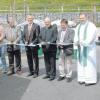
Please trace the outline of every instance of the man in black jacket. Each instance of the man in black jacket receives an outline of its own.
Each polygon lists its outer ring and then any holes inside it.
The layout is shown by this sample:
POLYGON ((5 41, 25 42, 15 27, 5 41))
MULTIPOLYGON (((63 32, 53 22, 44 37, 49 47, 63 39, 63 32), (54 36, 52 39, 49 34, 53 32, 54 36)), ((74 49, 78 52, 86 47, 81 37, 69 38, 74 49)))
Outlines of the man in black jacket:
POLYGON ((28 76, 32 76, 33 74, 33 78, 34 78, 38 77, 39 71, 39 63, 38 52, 39 46, 36 45, 38 43, 38 38, 40 31, 40 26, 34 23, 33 22, 34 17, 30 15, 27 16, 27 22, 29 23, 24 26, 23 35, 23 40, 25 44, 25 45, 29 45, 31 46, 28 46, 25 47, 26 49, 27 58, 29 67, 29 70, 30 72, 28 76), (34 47, 32 46, 30 45, 33 45, 33 44, 37 46, 34 47), (33 63, 34 61, 34 65, 33 63))
POLYGON ((47 44, 47 42, 52 43, 56 43, 58 31, 57 30, 57 26, 55 25, 51 25, 51 21, 50 18, 45 18, 44 23, 45 23, 45 27, 42 28, 40 34, 40 41, 42 44, 43 51, 44 55, 44 58, 46 70, 46 77, 45 75, 44 79, 49 78, 50 81, 54 80, 56 75, 56 53, 57 49, 56 45, 51 44, 47 44))

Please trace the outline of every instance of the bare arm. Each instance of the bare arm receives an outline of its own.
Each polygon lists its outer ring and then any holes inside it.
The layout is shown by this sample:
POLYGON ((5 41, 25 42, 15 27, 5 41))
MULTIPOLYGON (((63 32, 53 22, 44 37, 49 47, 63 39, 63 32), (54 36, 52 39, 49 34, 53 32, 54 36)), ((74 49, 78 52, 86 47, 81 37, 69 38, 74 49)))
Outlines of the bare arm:
POLYGON ((0 26, 0 42, 3 41, 4 37, 4 30, 3 26, 0 26))

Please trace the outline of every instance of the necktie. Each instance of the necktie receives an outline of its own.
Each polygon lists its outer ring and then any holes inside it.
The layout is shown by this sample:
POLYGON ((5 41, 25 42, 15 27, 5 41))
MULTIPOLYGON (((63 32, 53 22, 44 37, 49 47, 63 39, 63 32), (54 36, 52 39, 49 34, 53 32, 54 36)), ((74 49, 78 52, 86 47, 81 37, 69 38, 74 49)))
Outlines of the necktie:
POLYGON ((28 27, 28 41, 29 39, 31 30, 32 26, 32 25, 29 24, 28 27))

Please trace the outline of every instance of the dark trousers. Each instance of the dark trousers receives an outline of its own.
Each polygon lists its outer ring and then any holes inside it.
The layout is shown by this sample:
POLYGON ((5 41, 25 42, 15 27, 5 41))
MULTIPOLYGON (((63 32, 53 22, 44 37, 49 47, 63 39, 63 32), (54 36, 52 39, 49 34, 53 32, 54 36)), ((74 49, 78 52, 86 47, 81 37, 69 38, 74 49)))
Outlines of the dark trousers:
POLYGON ((50 52, 46 51, 48 52, 44 52, 44 58, 46 71, 46 74, 51 77, 55 77, 56 75, 56 51, 52 52, 50 52))
POLYGON ((33 74, 37 74, 38 76, 39 70, 39 64, 38 51, 38 47, 30 47, 26 46, 26 51, 27 57, 29 68, 30 73, 33 74))
POLYGON ((9 65, 10 71, 14 72, 14 58, 15 56, 16 65, 16 69, 17 71, 21 71, 21 55, 20 50, 14 50, 9 52, 8 53, 9 65))

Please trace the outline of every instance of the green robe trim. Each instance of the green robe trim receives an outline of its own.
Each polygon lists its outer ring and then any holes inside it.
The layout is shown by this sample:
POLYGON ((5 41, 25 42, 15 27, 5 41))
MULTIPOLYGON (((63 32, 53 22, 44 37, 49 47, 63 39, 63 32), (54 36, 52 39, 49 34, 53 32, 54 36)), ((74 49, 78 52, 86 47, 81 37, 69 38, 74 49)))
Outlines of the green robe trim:
MULTIPOLYGON (((88 65, 87 64, 87 55, 88 47, 84 46, 83 47, 83 51, 81 51, 81 47, 79 45, 78 47, 78 58, 80 63, 84 66, 88 65)), ((87 23, 84 30, 84 38, 82 39, 86 40, 87 36, 87 31, 88 23, 87 23)), ((79 39, 80 31, 81 25, 80 23, 78 30, 78 41, 79 39)))

